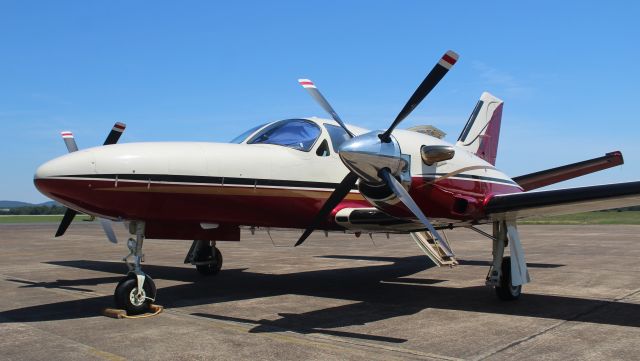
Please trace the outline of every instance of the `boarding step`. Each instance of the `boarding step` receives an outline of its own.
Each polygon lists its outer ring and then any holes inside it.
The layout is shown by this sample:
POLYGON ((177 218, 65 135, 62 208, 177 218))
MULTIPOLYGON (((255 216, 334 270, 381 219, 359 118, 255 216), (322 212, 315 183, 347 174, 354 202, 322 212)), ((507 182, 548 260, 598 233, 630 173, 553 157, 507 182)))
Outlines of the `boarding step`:
MULTIPOLYGON (((426 255, 438 266, 456 266, 458 263, 454 256, 451 257, 447 256, 447 252, 440 246, 434 236, 428 231, 422 232, 412 232, 410 235, 426 255)), ((442 234, 446 243, 448 242, 443 232, 442 234)))

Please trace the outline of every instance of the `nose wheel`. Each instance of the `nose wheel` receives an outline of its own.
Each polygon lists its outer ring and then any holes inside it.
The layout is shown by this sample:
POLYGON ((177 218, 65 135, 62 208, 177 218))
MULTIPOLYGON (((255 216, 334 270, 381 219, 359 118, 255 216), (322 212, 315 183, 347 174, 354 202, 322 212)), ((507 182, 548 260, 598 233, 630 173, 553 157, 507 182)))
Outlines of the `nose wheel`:
POLYGON ((129 274, 120 281, 117 286, 114 295, 114 300, 117 308, 126 310, 128 315, 133 315, 145 313, 149 311, 150 306, 153 302, 156 294, 156 287, 154 282, 151 277, 146 276, 142 287, 139 291, 137 278, 135 274, 129 274))

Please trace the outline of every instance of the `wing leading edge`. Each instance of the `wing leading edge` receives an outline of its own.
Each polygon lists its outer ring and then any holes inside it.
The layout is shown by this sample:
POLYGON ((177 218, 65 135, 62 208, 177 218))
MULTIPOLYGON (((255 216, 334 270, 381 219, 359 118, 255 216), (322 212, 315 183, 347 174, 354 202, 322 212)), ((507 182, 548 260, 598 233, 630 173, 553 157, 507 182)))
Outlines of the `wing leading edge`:
POLYGON ((544 191, 536 191, 512 194, 496 195, 485 201, 485 213, 495 220, 506 219, 516 219, 534 216, 567 214, 608 209, 631 206, 640 205, 640 181, 632 182, 602 185, 544 191))

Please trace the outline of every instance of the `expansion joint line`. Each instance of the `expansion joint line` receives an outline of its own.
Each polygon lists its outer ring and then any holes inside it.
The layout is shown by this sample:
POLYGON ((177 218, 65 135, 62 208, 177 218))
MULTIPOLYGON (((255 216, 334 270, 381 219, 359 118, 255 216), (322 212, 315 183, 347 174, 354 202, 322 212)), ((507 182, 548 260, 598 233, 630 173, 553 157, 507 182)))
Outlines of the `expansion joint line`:
POLYGON ((610 300, 602 300, 589 309, 579 313, 565 320, 560 321, 534 334, 522 338, 503 346, 471 359, 473 360, 484 360, 490 357, 513 347, 521 344, 545 334, 567 323, 572 322, 599 310, 609 305, 640 293, 640 289, 636 289, 620 297, 610 300))

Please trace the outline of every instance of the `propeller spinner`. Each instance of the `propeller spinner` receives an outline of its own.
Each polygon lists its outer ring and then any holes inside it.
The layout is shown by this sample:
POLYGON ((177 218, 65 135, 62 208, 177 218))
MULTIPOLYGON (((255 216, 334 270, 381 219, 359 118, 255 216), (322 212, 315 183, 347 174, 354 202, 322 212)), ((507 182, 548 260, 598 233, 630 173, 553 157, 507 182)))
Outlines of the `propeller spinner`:
POLYGON ((418 87, 387 130, 383 131, 379 130, 356 136, 351 133, 334 110, 312 82, 307 79, 299 79, 300 83, 313 97, 351 137, 340 146, 338 153, 342 161, 350 171, 330 196, 298 241, 295 246, 301 245, 319 225, 324 222, 331 212, 347 195, 359 179, 363 182, 371 184, 386 184, 398 198, 426 227, 436 238, 449 257, 454 255, 447 243, 442 239, 429 220, 423 213, 397 179, 406 164, 401 157, 400 147, 398 143, 392 136, 393 131, 424 99, 435 87, 457 61, 459 55, 452 51, 447 51, 429 73, 418 87))

